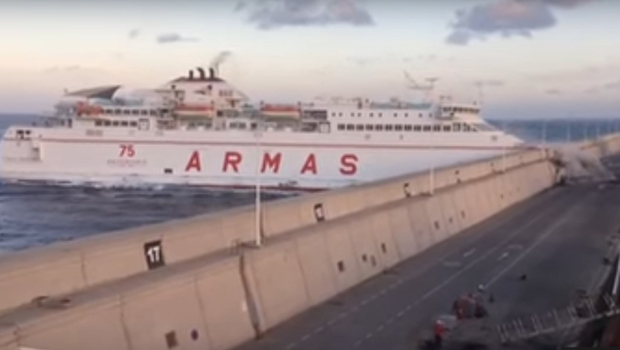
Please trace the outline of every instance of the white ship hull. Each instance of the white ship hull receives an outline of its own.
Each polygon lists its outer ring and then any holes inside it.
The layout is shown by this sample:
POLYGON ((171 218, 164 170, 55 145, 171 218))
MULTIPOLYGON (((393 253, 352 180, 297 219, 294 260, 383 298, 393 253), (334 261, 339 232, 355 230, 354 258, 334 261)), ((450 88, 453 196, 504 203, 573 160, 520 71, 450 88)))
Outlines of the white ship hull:
POLYGON ((509 151, 516 140, 507 134, 493 139, 473 133, 443 135, 432 133, 381 133, 321 134, 265 131, 259 139, 252 131, 223 132, 200 130, 167 131, 105 130, 105 134, 98 130, 34 127, 11 127, 1 141, 0 179, 54 182, 89 183, 132 186, 149 185, 190 185, 231 188, 254 188, 259 173, 261 185, 266 188, 293 190, 317 190, 340 187, 429 169, 459 162, 496 156, 509 151), (30 130, 26 137, 17 138, 15 129, 30 130))

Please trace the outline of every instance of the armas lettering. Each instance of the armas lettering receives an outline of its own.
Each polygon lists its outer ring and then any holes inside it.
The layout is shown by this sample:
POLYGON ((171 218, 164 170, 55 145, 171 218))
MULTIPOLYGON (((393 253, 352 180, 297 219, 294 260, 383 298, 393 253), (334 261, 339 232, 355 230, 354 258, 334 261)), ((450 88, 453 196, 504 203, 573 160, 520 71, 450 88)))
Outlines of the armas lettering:
MULTIPOLYGON (((265 173, 269 172, 275 174, 279 174, 282 164, 282 153, 278 153, 272 154, 267 152, 262 155, 260 172, 265 173)), ((359 159, 357 155, 353 154, 343 154, 340 158, 340 164, 338 170, 341 175, 350 176, 357 175, 359 159)), ((224 154, 222 168, 222 172, 227 173, 233 172, 239 173, 241 164, 243 160, 243 156, 240 152, 234 151, 229 151, 224 154)), ((300 169, 300 174, 304 175, 307 174, 317 175, 319 171, 316 154, 310 153, 305 159, 300 169)), ((202 161, 200 151, 193 151, 190 156, 185 168, 185 172, 202 172, 202 161)))
POLYGON ((198 172, 202 171, 201 165, 201 161, 200 154, 198 151, 194 151, 191 155, 189 160, 185 168, 185 172, 189 172, 190 170, 194 170, 198 172))
POLYGON ((301 170, 301 174, 306 174, 304 173, 310 172, 316 175, 317 173, 317 169, 316 158, 315 156, 312 152, 306 159, 303 166, 301 170))
POLYGON ((226 152, 224 159, 223 168, 223 172, 227 172, 229 167, 231 167, 235 173, 238 173, 239 169, 238 167, 242 160, 242 156, 241 153, 232 151, 234 152, 226 152))
POLYGON ((342 175, 353 175, 357 173, 357 166, 358 158, 356 155, 352 154, 346 154, 341 157, 341 166, 339 170, 342 175))
POLYGON ((269 153, 265 153, 263 157, 263 159, 261 167, 261 173, 265 173, 266 169, 268 168, 272 170, 274 174, 277 174, 279 171, 282 157, 280 152, 276 154, 272 157, 269 153))

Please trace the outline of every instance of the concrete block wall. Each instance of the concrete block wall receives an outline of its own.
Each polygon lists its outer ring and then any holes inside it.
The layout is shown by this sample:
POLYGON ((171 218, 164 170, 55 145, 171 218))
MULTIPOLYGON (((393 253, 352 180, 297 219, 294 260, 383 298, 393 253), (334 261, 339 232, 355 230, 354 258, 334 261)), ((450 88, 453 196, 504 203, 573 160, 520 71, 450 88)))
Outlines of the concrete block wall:
MULTIPOLYGON (((166 264, 176 263, 214 252, 231 248, 235 243, 253 241, 255 234, 255 215, 253 207, 245 207, 197 217, 91 237, 0 257, 0 285, 6 297, 0 298, 0 311, 28 302, 38 296, 66 293, 142 273, 149 269, 145 261, 145 244, 160 242, 165 248, 166 264), (56 266, 56 272, 49 273, 48 266, 56 266)), ((409 195, 413 196, 429 192, 430 184, 430 172, 423 172, 343 189, 266 203, 262 207, 262 231, 265 237, 270 238, 298 229, 317 224, 315 208, 320 205, 326 220, 330 220, 401 199, 409 195)), ((452 186, 458 183, 493 174, 498 159, 461 164, 436 170, 434 176, 436 189, 452 186)), ((511 161, 513 155, 506 155, 504 162, 507 168, 529 162, 539 161, 542 153, 525 151, 521 163, 511 161)), ((440 227, 454 231, 456 226, 448 221, 440 227)))
POLYGON ((585 141, 579 144, 578 143, 578 148, 585 151, 591 155, 599 158, 601 157, 619 153, 620 151, 620 134, 612 134, 610 135, 606 135, 596 140, 590 141, 585 141))
MULTIPOLYGON (((191 218, 110 233, 11 254, 0 257, 0 289, 4 291, 0 302, 0 311, 26 303, 39 296, 66 293, 142 273, 149 270, 145 257, 145 245, 159 241, 165 248, 164 256, 166 264, 176 263, 232 247, 235 243, 252 241, 255 236, 255 215, 253 207, 246 207, 191 218)), ((320 205, 327 221, 407 197, 405 183, 411 196, 429 192, 430 172, 424 172, 343 189, 287 199, 263 204, 262 230, 265 237, 275 237, 287 232, 316 224, 315 207, 320 205)), ((495 171, 489 164, 498 160, 490 160, 463 164, 435 170, 435 189, 438 189, 491 174, 495 171)), ((534 151, 524 162, 540 161, 540 153, 534 151)), ((507 156, 505 162, 513 165, 507 156)))
POLYGON ((83 349, 87 345, 87 349, 168 350, 170 341, 183 349, 210 350, 228 349, 252 338, 255 334, 240 271, 240 259, 236 257, 226 257, 221 260, 189 265, 182 271, 161 271, 148 278, 135 279, 117 283, 107 288, 96 287, 83 292, 67 295, 73 305, 58 309, 27 306, 2 316, 0 324, 0 349, 16 349, 20 346, 38 349, 83 349))
POLYGON ((538 162, 463 184, 439 190, 432 196, 420 196, 405 198, 357 213, 335 219, 292 233, 259 250, 249 252, 247 258, 248 268, 251 272, 251 284, 260 306, 260 330, 267 330, 303 311, 330 298, 452 236, 511 205, 527 198, 551 186, 554 182, 554 174, 547 162, 538 162), (481 198, 486 198, 484 207, 479 205, 481 198), (519 191, 513 188, 519 184, 519 191), (531 181, 539 178, 543 180, 531 181))
POLYGON ((603 137, 594 144, 594 147, 597 151, 597 156, 601 157, 619 153, 620 151, 620 135, 615 134, 613 135, 607 135, 603 137))
POLYGON ((149 270, 145 257, 145 245, 154 242, 160 242, 165 248, 164 257, 166 264, 172 264, 225 249, 230 248, 235 241, 248 241, 254 238, 255 217, 252 208, 240 208, 227 211, 226 215, 212 214, 111 233, 19 252, 0 257, 0 289, 2 293, 0 300, 0 311, 29 302, 36 297, 66 293, 145 272, 149 270))
MULTIPOLYGON (((167 337, 171 337, 182 349, 226 349, 253 338, 257 332, 263 332, 393 266, 450 237, 514 203, 537 193, 553 183, 553 172, 547 161, 540 161, 437 190, 433 195, 403 196, 399 199, 372 208, 300 228, 275 237, 261 249, 249 250, 243 249, 240 257, 219 253, 182 261, 158 269, 68 294, 73 306, 58 311, 27 305, 0 316, 1 350, 15 348, 15 344, 45 349, 82 350, 85 343, 96 349, 167 349, 167 337), (519 196, 510 194, 517 187, 519 196)), ((59 270, 73 271, 67 267, 59 270)))
MULTIPOLYGON (((293 229, 315 224, 314 208, 319 203, 327 219, 333 219, 351 214, 362 210, 402 199, 405 195, 406 187, 411 195, 430 192, 430 171, 424 171, 419 173, 392 178, 372 183, 359 185, 333 191, 319 193, 268 203, 263 206, 263 232, 266 237, 272 237, 286 233, 293 229)), ((504 169, 509 169, 533 162, 537 162, 548 157, 543 151, 526 149, 518 152, 508 152, 502 157, 487 160, 470 162, 442 168, 434 169, 434 188, 439 189, 495 173, 504 169)))

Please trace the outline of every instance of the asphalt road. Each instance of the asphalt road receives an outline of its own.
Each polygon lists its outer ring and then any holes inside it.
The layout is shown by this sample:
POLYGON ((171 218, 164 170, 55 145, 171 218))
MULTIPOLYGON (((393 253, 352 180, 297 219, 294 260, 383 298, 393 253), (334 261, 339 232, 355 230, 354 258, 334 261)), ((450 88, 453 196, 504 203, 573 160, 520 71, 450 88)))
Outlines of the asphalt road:
MULTIPOLYGON (((578 290, 594 291, 606 276, 609 267, 601 263, 610 250, 620 227, 620 185, 603 186, 583 184, 550 189, 527 201, 523 202, 395 267, 392 271, 373 278, 325 304, 314 308, 270 331, 262 339, 239 346, 236 350, 298 350, 332 349, 337 350, 386 350, 415 349, 421 337, 430 330, 435 316, 450 313, 452 302, 460 295, 474 291, 481 283, 495 296, 495 302, 488 305, 490 316, 488 323, 492 326, 519 316, 565 306, 575 299, 578 290), (527 274, 527 281, 520 280, 521 274, 527 274)), ((560 333, 540 340, 541 344, 555 341, 565 335, 560 333)))

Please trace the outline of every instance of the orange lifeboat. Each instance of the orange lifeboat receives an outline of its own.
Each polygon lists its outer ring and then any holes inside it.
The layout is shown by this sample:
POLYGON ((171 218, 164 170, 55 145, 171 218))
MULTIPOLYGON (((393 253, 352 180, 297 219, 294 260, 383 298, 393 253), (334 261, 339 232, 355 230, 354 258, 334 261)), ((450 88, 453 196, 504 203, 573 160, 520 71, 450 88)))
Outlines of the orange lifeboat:
POLYGON ((179 105, 176 109, 176 111, 181 112, 212 112, 215 108, 211 105, 193 105, 181 104, 183 105, 179 105))
POLYGON ((260 110, 261 114, 271 117, 291 117, 298 118, 300 115, 300 108, 297 104, 290 105, 292 104, 261 104, 260 110))
POLYGON ((175 112, 180 115, 191 116, 204 116, 209 117, 213 116, 215 111, 215 107, 211 104, 180 104, 175 108, 175 112))
POLYGON ((83 102, 79 102, 76 107, 76 111, 78 116, 87 115, 85 116, 98 115, 103 113, 103 109, 101 106, 93 105, 88 104, 83 102))

